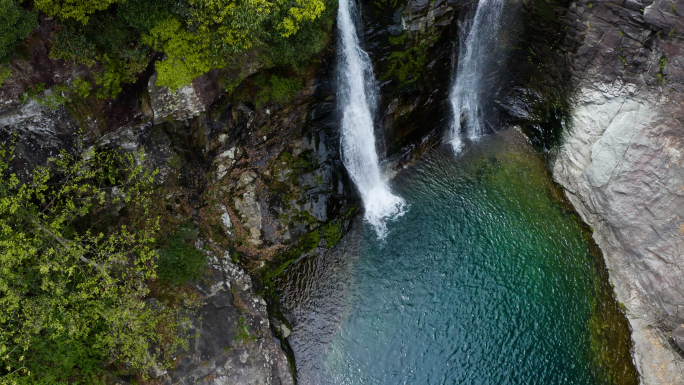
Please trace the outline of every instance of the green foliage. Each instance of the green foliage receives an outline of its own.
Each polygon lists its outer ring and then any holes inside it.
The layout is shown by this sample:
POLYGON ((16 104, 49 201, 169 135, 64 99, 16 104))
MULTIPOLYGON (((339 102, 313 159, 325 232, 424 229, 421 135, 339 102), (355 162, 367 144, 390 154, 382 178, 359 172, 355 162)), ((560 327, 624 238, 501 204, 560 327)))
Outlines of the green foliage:
MULTIPOLYGON (((331 35, 337 2, 333 0, 325 0, 324 9, 316 20, 303 20, 295 34, 285 35, 279 32, 278 26, 272 27, 270 21, 264 29, 264 58, 266 66, 292 66, 296 71, 301 71, 310 64, 313 57, 321 52, 329 43, 331 35)), ((280 20, 287 17, 287 7, 282 5, 274 10, 271 16, 272 20, 280 20)))
POLYGON ((24 38, 26 38, 37 25, 37 13, 28 11, 21 7, 16 0, 0 0, 0 62, 9 60, 13 55, 16 48, 24 38))
POLYGON ((187 21, 188 26, 196 32, 203 46, 217 54, 232 54, 240 52, 259 44, 265 22, 268 18, 275 4, 264 0, 248 0, 237 2, 230 0, 188 0, 191 6, 190 15, 187 21))
MULTIPOLYGON (((148 50, 130 48, 132 40, 122 38, 121 34, 100 34, 90 30, 86 27, 77 25, 60 28, 53 36, 50 57, 95 67, 95 63, 102 63, 100 71, 95 74, 96 93, 97 97, 103 99, 114 98, 121 90, 121 82, 133 82, 139 73, 144 70, 148 62, 148 50), (91 34, 101 36, 97 39, 87 36, 91 34)), ((115 25, 111 30, 117 30, 115 25)))
POLYGON ((9 79, 12 75, 12 72, 10 68, 2 66, 0 66, 0 86, 1 88, 5 80, 9 79))
POLYGON ((88 22, 90 15, 95 12, 107 9, 112 4, 122 0, 34 0, 36 7, 49 15, 65 19, 74 19, 84 24, 88 22))
POLYGON ((176 18, 171 17, 156 25, 149 34, 144 36, 142 41, 155 49, 166 53, 166 59, 156 63, 155 67, 158 73, 156 84, 160 86, 166 86, 173 91, 189 84, 195 78, 213 69, 210 53, 204 44, 202 38, 186 30, 176 18))
POLYGON ((143 44, 142 39, 156 25, 172 15, 188 13, 184 3, 171 0, 127 0, 105 10, 93 13, 89 17, 86 24, 69 19, 60 21, 59 29, 53 34, 50 57, 87 65, 92 67, 99 63, 96 79, 97 88, 96 95, 100 98, 114 98, 121 90, 120 83, 133 82, 149 63, 153 47, 143 44))
POLYGON ((126 368, 133 372, 145 373, 156 363, 166 367, 183 342, 176 335, 180 320, 176 310, 150 304, 146 299, 150 291, 145 282, 155 277, 155 237, 159 228, 159 220, 150 212, 152 176, 139 165, 144 153, 123 155, 91 150, 75 158, 63 152, 56 158, 51 158, 46 166, 36 168, 28 182, 22 183, 16 175, 9 172, 8 161, 11 157, 5 149, 0 152, 0 296, 0 381, 12 383, 95 383, 105 363, 126 368), (117 212, 121 206, 126 206, 127 218, 105 214, 117 212))
POLYGON ((58 84, 49 90, 45 90, 45 83, 38 83, 32 86, 25 92, 21 95, 20 99, 23 104, 28 100, 35 100, 40 104, 50 109, 56 109, 60 106, 73 101, 87 98, 90 94, 91 84, 86 80, 79 77, 74 80, 71 85, 62 84, 58 84))
POLYGON ((91 86, 90 82, 84 79, 77 77, 72 84, 72 86, 70 89, 74 96, 83 99, 87 98, 90 94, 91 86))
POLYGON ((287 11, 287 14, 279 25, 280 34, 284 37, 288 37, 298 32, 302 25, 306 21, 314 21, 321 15, 326 8, 325 4, 323 0, 296 0, 296 5, 286 7, 287 11))
POLYGON ((160 250, 157 270, 159 278, 171 284, 176 286, 201 279, 206 267, 206 257, 204 253, 193 246, 182 236, 182 229, 173 235, 168 243, 160 250))
POLYGON ((338 221, 329 222, 329 223, 322 227, 322 232, 325 237, 326 241, 326 248, 330 249, 338 243, 342 236, 342 232, 340 226, 340 222, 338 221))
POLYGON ((238 320, 237 331, 235 338, 235 340, 244 344, 250 341, 256 341, 257 337, 250 334, 248 326, 245 319, 242 315, 238 320))
POLYGON ((301 89, 303 85, 300 78, 283 78, 276 75, 271 75, 266 82, 264 76, 260 77, 255 83, 262 88, 258 93, 256 97, 257 104, 269 103, 281 103, 292 99, 301 89))
MULTIPOLYGON (((247 57, 240 55, 249 50, 255 52, 254 58, 267 67, 290 65, 297 68, 308 65, 311 58, 325 47, 329 39, 335 1, 331 0, 247 0, 238 2, 230 0, 85 0, 37 0, 35 4, 37 8, 58 18, 59 26, 53 37, 51 57, 91 66, 101 63, 105 70, 99 75, 97 95, 102 98, 114 97, 120 90, 120 83, 133 81, 149 62, 155 51, 163 53, 163 60, 155 64, 158 73, 157 84, 174 90, 189 84, 195 78, 213 69, 240 65, 247 57)), ((237 84, 227 84, 227 88, 232 89, 237 84)))

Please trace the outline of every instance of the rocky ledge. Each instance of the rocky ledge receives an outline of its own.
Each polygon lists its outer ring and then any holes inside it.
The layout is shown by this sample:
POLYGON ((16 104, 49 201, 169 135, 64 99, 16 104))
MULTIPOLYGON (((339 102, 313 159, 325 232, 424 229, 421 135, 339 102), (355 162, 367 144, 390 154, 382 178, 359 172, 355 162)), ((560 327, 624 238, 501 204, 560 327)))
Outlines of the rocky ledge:
MULTIPOLYGON (((211 271, 205 278, 204 282, 196 287, 201 296, 200 309, 191 316, 189 333, 189 350, 175 362, 174 370, 157 374, 156 379, 165 384, 255 385, 294 385, 294 380, 287 359, 280 345, 271 332, 266 302, 255 293, 251 278, 246 272, 230 261, 229 254, 212 258, 213 262, 211 271)), ((286 325, 279 325, 284 335, 290 333, 286 325)))

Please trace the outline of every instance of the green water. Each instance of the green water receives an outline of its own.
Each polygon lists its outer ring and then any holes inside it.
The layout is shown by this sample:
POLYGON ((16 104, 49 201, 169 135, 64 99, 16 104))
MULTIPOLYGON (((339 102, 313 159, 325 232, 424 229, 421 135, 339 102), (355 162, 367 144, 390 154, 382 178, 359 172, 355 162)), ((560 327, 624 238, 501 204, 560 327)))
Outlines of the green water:
POLYGON ((414 167, 400 174, 393 182, 393 190, 406 199, 411 208, 402 218, 389 224, 390 233, 380 242, 366 225, 358 225, 333 252, 298 263, 288 270, 279 283, 282 303, 294 326, 290 342, 295 356, 300 384, 637 384, 636 373, 631 363, 628 325, 612 297, 600 256, 592 248, 588 233, 549 178, 543 163, 517 132, 512 131, 486 139, 456 158, 446 150, 433 151, 414 167))

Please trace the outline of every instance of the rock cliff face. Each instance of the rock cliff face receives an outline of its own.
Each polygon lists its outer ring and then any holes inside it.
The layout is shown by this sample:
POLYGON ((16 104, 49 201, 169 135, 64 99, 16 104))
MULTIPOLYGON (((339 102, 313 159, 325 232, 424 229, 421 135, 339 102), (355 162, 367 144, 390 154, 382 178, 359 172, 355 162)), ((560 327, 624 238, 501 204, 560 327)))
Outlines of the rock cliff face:
POLYGON ((174 370, 169 372, 156 373, 157 381, 167 384, 251 385, 253 384, 294 385, 292 373, 286 356, 280 345, 274 341, 268 317, 266 302, 255 293, 251 278, 241 269, 230 261, 230 257, 214 256, 212 273, 196 288, 202 296, 202 303, 198 311, 191 318, 191 327, 189 331, 189 351, 176 361, 174 370))
POLYGON ((681 353, 671 340, 670 333, 684 322, 684 169, 681 156, 684 149, 684 93, 684 44, 681 39, 682 27, 678 10, 684 6, 682 2, 657 1, 652 3, 631 0, 623 2, 572 2, 563 20, 579 34, 579 48, 572 58, 572 79, 576 89, 568 125, 552 166, 555 180, 565 188, 566 194, 585 221, 593 227, 595 240, 602 250, 618 300, 623 303, 633 330, 634 359, 644 384, 684 384, 684 363, 681 353))
POLYGON ((311 251, 337 241, 349 224, 348 214, 356 207, 356 199, 339 157, 339 138, 335 123, 335 89, 331 85, 332 54, 322 58, 321 64, 304 77, 304 87, 286 103, 253 103, 227 98, 220 85, 221 77, 213 72, 197 79, 191 85, 173 93, 156 86, 151 71, 142 75, 136 84, 126 86, 114 101, 90 101, 47 106, 38 97, 24 100, 21 95, 39 82, 44 84, 47 96, 55 84, 68 84, 78 77, 90 77, 88 69, 47 58, 49 27, 41 26, 37 38, 31 41, 29 59, 15 59, 11 64, 13 75, 0 89, 0 141, 16 138, 13 170, 24 176, 61 150, 98 146, 129 152, 145 149, 145 167, 158 170, 155 182, 170 215, 177 220, 188 221, 205 231, 193 242, 202 249, 211 249, 211 268, 202 281, 191 288, 201 301, 199 312, 191 316, 193 332, 190 336, 190 350, 178 360, 173 370, 153 374, 160 382, 189 384, 201 381, 213 384, 293 384, 294 377, 283 346, 289 333, 288 326, 267 312, 267 305, 246 271, 256 275, 268 274, 279 256, 292 248, 300 252, 311 251))

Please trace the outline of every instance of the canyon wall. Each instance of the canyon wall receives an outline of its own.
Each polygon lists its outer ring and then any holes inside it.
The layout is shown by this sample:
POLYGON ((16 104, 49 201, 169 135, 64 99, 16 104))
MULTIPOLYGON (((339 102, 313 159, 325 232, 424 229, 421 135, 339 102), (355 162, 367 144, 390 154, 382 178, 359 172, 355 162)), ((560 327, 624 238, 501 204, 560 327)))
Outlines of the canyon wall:
POLYGON ((569 118, 552 165, 554 179, 564 187, 567 196, 587 224, 593 227, 593 237, 603 252, 611 282, 632 326, 634 349, 633 356, 643 384, 684 384, 684 362, 681 349, 670 336, 681 330, 684 319, 684 170, 681 157, 684 150, 684 45, 681 13, 684 9, 684 2, 657 1, 653 3, 631 0, 620 2, 572 2, 562 20, 577 32, 579 45, 571 60, 573 90, 569 118))

